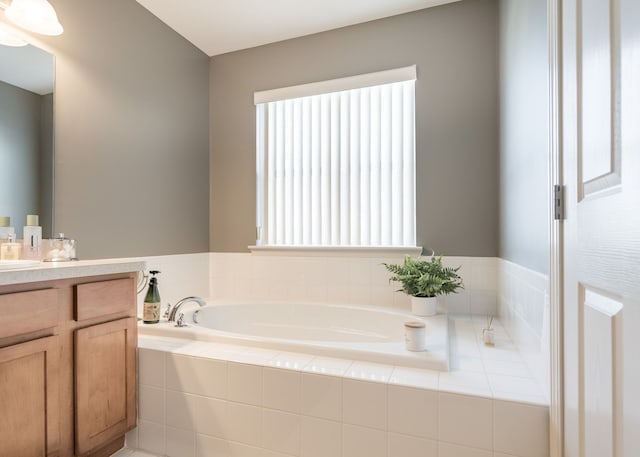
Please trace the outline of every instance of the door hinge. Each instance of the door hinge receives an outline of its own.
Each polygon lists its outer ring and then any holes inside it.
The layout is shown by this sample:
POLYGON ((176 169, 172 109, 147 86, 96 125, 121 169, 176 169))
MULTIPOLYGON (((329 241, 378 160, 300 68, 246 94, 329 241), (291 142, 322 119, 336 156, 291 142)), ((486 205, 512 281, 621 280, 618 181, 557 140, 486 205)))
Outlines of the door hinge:
POLYGON ((565 186, 561 185, 554 185, 553 191, 554 211, 554 220, 565 220, 565 196, 564 194, 565 186))

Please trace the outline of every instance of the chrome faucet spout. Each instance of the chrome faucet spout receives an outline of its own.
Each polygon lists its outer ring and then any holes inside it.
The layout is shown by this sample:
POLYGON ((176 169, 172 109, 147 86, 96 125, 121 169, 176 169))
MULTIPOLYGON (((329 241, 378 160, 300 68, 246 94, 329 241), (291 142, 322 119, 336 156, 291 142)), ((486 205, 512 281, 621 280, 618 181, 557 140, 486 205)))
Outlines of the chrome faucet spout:
POLYGON ((194 296, 190 296, 181 299, 172 307, 169 313, 168 320, 170 322, 176 322, 176 315, 179 310, 185 303, 192 302, 196 303, 201 307, 205 306, 206 302, 202 298, 194 296))

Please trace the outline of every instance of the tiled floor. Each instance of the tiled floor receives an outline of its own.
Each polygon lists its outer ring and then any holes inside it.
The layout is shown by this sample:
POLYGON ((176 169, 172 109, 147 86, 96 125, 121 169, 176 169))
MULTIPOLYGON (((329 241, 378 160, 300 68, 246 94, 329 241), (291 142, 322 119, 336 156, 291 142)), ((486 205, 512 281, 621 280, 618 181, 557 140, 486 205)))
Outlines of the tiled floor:
POLYGON ((111 456, 113 457, 161 457, 146 452, 124 448, 111 456))

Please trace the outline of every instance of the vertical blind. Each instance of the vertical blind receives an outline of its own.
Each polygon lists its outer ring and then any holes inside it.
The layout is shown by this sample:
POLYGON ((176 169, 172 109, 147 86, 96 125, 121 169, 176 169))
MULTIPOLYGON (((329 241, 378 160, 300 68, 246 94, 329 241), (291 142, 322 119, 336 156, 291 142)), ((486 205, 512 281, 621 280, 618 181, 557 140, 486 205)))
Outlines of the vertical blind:
POLYGON ((257 195, 258 244, 276 246, 415 246, 415 79, 311 95, 256 103, 257 121, 257 195))

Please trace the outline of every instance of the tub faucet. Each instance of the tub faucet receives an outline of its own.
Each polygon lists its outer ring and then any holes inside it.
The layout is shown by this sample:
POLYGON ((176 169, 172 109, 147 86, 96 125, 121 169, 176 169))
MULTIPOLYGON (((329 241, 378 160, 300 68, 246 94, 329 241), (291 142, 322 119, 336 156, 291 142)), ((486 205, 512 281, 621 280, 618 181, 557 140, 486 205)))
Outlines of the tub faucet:
POLYGON ((184 298, 180 300, 170 309, 168 319, 169 322, 176 322, 176 315, 179 310, 183 304, 187 303, 192 301, 197 303, 201 307, 205 306, 206 302, 202 298, 193 296, 189 296, 184 298))

